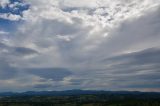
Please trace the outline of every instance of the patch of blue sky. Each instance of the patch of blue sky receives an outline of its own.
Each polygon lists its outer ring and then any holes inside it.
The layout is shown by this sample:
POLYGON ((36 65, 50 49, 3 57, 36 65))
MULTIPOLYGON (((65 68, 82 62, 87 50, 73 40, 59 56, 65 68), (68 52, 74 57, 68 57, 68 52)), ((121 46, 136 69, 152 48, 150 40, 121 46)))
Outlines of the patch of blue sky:
POLYGON ((6 7, 5 8, 1 7, 0 8, 0 13, 9 13, 13 14, 20 15, 22 16, 22 12, 28 9, 29 9, 29 4, 28 4, 24 2, 22 1, 24 0, 10 0, 10 4, 6 5, 6 7), (11 7, 12 4, 13 5, 15 6, 13 7, 11 7), (17 5, 14 5, 15 4, 17 3, 17 5), (19 5, 22 4, 24 5, 19 5), (18 5, 18 3, 19 3, 19 4, 18 5))
MULTIPOLYGON (((0 8, 0 14, 7 14, 20 15, 22 18, 23 16, 22 12, 29 9, 29 4, 27 4, 22 0, 10 0, 10 4, 6 5, 6 6, 5 8, 1 7, 0 8), (20 4, 13 6, 15 7, 11 7, 11 4, 16 4, 14 3, 18 3, 20 4), (24 5, 19 5, 22 4, 24 5)), ((2 30, 8 32, 12 32, 16 30, 17 26, 23 23, 25 21, 21 20, 13 20, 5 19, 0 17, 0 30, 2 30)))
POLYGON ((13 21, 5 19, 0 18, 0 30, 2 30, 8 32, 12 32, 16 30, 17 26, 21 24, 23 21, 22 20, 18 21, 13 21))

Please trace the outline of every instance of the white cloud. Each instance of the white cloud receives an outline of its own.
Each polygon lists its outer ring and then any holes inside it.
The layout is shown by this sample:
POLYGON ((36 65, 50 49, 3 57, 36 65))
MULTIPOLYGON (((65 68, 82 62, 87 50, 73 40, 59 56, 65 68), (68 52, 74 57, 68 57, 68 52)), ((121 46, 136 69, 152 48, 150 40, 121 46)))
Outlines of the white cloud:
POLYGON ((19 15, 8 13, 2 13, 4 14, 0 14, 0 18, 1 18, 13 21, 19 21, 22 17, 19 15))
POLYGON ((28 4, 26 4, 26 3, 22 1, 23 2, 20 2, 16 1, 18 2, 14 1, 12 2, 9 0, 1 0, 0 3, 0 7, 3 7, 1 8, 6 10, 5 11, 0 13, 0 18, 3 19, 9 20, 12 21, 17 21, 22 20, 22 19, 23 12, 26 11, 21 8, 27 8, 28 4), (22 13, 22 14, 20 13, 21 11, 22 13), (13 13, 14 12, 16 13, 13 13))
POLYGON ((6 35, 10 33, 2 30, 0 30, 0 35, 6 35))
POLYGON ((61 35, 57 35, 57 38, 68 42, 72 40, 72 37, 70 36, 64 35, 66 36, 61 35))
POLYGON ((134 1, 130 0, 126 1, 126 0, 119 1, 113 0, 114 1, 106 0, 95 0, 91 2, 89 1, 82 2, 84 1, 66 0, 47 0, 45 1, 33 0, 28 1, 32 4, 31 9, 24 13, 24 16, 26 20, 30 20, 34 21, 38 20, 43 19, 57 20, 66 22, 71 23, 73 22, 72 18, 78 18, 83 21, 83 25, 91 26, 99 25, 99 29, 95 28, 96 33, 97 31, 101 32, 101 30, 105 28, 106 34, 108 33, 109 34, 112 30, 113 29, 119 26, 121 22, 125 21, 123 20, 133 19, 137 18, 145 14, 146 14, 146 12, 156 8, 159 6, 159 1, 153 0, 154 1, 142 0, 143 1, 136 0, 134 1))
POLYGON ((0 3, 0 7, 5 8, 7 4, 11 3, 10 2, 9 0, 1 0, 0 3))
POLYGON ((9 20, 14 21, 19 21, 22 17, 19 15, 17 15, 9 13, 4 13, 2 14, 1 12, 0 17, 0 18, 9 20))
MULTIPOLYGON (((66 0, 25 0, 31 5, 29 9, 23 12, 23 17, 18 16, 10 14, 1 14, 0 17, 12 20, 16 20, 23 19, 24 23, 19 26, 17 30, 13 32, 8 42, 13 47, 21 47, 30 48, 31 50, 35 50, 39 53, 29 58, 18 57, 11 54, 4 58, 10 62, 8 63, 19 69, 30 68, 63 67, 69 69, 73 72, 72 76, 66 77, 61 81, 58 82, 54 81, 43 83, 44 84, 56 83, 59 89, 64 89, 63 84, 64 84, 66 88, 72 88, 77 87, 81 88, 85 87, 85 89, 93 88, 98 89, 107 89, 108 85, 112 89, 117 89, 115 85, 120 82, 114 80, 123 80, 120 74, 115 75, 110 71, 116 71, 121 68, 117 64, 122 62, 117 60, 114 65, 112 62, 107 63, 103 63, 99 62, 108 57, 115 55, 119 55, 127 52, 128 51, 140 51, 147 48, 155 47, 159 47, 159 40, 160 36, 159 27, 159 14, 160 0, 123 0, 119 1, 115 0, 93 0, 92 2, 89 0, 84 1, 66 0), (116 70, 113 66, 116 65, 116 70)), ((33 80, 33 83, 42 84, 36 80, 33 80)), ((124 75, 124 78, 130 78, 124 75)), ((17 79, 21 79, 18 76, 17 79)))

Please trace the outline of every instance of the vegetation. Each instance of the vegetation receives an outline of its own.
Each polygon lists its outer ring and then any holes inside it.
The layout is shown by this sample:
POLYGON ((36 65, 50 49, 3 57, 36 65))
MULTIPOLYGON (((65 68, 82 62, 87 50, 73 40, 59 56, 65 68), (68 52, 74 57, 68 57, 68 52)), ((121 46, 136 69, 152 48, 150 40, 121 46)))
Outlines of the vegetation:
POLYGON ((68 95, 62 96, 46 96, 48 95, 42 96, 13 96, 1 97, 0 100, 0 106, 160 106, 160 96, 159 94, 149 93, 127 93, 122 94, 116 93, 107 93, 105 94, 90 94, 84 95, 86 94, 80 95, 72 95, 66 96, 68 95))

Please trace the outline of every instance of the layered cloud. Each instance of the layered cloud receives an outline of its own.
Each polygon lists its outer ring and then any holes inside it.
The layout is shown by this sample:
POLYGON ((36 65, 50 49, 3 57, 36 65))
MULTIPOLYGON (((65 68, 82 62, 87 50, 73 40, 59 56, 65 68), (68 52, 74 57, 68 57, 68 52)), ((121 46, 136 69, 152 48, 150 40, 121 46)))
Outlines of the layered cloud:
POLYGON ((8 91, 11 88, 16 91, 35 90, 53 90, 76 89, 92 89, 115 90, 131 90, 154 91, 159 91, 160 87, 159 85, 160 81, 159 67, 160 37, 160 30, 159 32, 160 24, 160 0, 123 0, 119 1, 115 0, 92 0, 92 2, 89 0, 84 1, 78 0, 36 0, 12 1, 6 2, 0 1, 1 10, 6 11, 6 8, 11 9, 12 13, 2 12, 0 14, 0 20, 7 22, 13 21, 16 25, 9 25, 11 24, 4 25, 3 30, 0 26, 0 58, 1 62, 0 69, 0 77, 1 75, 0 83, 2 86, 0 90, 8 91), (6 29, 10 26, 15 28, 11 31, 6 29), (12 11, 18 9, 18 12, 12 11))

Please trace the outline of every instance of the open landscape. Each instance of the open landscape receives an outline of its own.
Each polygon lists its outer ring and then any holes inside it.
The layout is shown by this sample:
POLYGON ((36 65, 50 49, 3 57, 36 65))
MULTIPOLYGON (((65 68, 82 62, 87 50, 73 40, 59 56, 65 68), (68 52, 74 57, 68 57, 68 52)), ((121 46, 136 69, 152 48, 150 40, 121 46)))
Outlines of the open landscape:
POLYGON ((109 91, 91 91, 75 90, 72 90, 68 91, 49 91, 33 92, 15 93, 1 93, 0 104, 0 106, 160 106, 160 93, 152 92, 138 92, 118 91, 113 92, 109 91))
POLYGON ((160 106, 160 0, 0 0, 0 106, 160 106))

